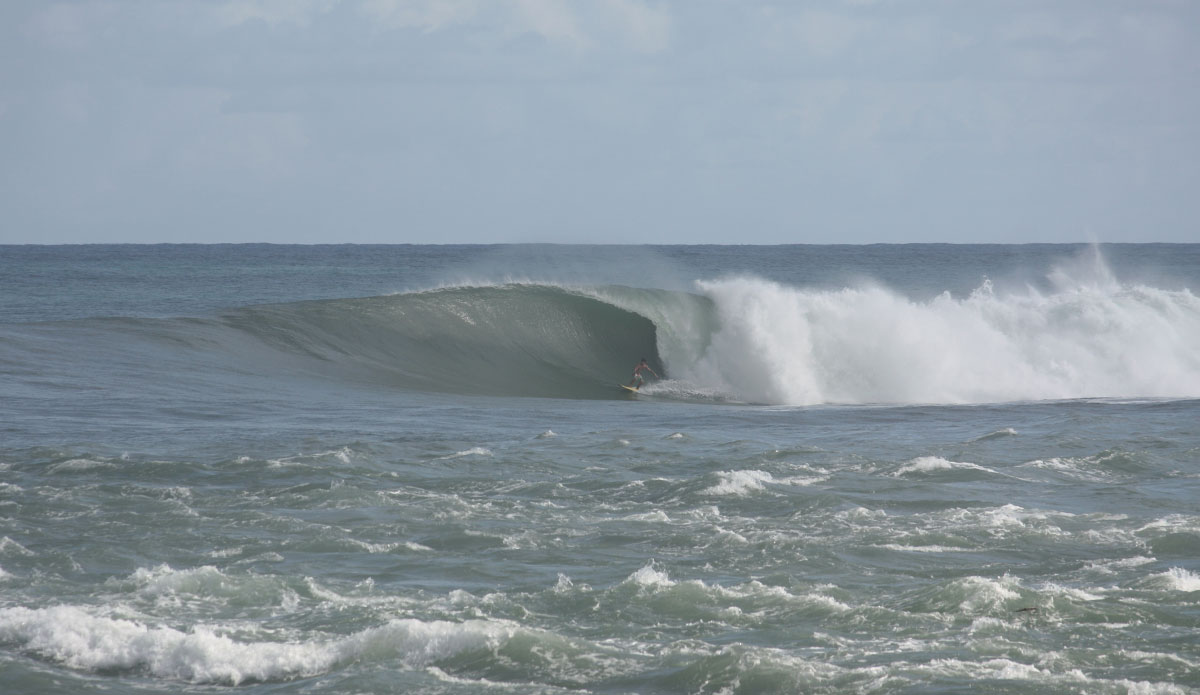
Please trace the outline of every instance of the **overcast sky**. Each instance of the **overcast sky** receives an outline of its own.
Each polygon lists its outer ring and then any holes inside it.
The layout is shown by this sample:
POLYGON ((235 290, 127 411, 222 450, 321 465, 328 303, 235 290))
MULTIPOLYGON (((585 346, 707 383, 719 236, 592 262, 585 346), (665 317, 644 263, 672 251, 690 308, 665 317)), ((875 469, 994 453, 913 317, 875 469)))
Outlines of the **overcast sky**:
POLYGON ((1193 0, 850 0, 819 3, 747 0, 4 0, 0 5, 0 242, 411 242, 790 243, 1110 241, 1200 241, 1200 3, 1193 0))

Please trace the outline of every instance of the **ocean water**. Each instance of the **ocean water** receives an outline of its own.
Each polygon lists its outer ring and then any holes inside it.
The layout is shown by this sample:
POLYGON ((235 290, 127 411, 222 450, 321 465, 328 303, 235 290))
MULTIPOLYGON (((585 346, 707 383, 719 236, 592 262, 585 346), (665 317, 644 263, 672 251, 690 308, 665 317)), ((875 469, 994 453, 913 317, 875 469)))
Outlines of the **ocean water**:
POLYGON ((7 693, 1101 693, 1190 693, 1200 684, 1200 245, 852 246, 97 246, 0 246, 0 690, 7 693), (642 356, 662 375, 633 396, 618 389, 642 356))

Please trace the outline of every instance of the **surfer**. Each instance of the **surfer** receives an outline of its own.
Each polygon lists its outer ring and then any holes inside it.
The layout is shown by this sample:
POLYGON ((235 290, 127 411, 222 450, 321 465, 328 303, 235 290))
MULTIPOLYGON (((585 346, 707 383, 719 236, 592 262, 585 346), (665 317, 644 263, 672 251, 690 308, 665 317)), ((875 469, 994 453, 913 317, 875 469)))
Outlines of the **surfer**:
POLYGON ((644 381, 643 370, 648 371, 657 378, 662 378, 649 367, 645 358, 642 358, 639 364, 635 367, 629 386, 639 390, 644 381))

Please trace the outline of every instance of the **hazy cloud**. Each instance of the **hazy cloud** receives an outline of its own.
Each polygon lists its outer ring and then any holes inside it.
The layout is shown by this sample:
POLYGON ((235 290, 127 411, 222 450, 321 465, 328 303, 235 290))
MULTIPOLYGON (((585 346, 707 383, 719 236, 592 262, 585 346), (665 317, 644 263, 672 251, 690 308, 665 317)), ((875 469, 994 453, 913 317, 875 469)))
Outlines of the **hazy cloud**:
POLYGON ((360 7, 362 12, 373 20, 393 28, 416 28, 426 31, 432 31, 462 23, 473 18, 480 10, 481 4, 480 0, 363 0, 360 7))
POLYGON ((0 5, 0 205, 9 213, 0 240, 432 240, 789 241, 1176 239, 1192 238, 1200 205, 1191 191, 1200 176, 1200 5, 1164 1, 1064 0, 1060 2, 966 3, 949 0, 812 3, 622 0, 272 0, 203 2, 104 0, 83 3, 16 0, 0 5))
POLYGON ((238 25, 257 20, 273 26, 287 24, 306 26, 328 13, 339 4, 339 0, 230 0, 216 5, 214 11, 220 22, 231 25, 238 25))

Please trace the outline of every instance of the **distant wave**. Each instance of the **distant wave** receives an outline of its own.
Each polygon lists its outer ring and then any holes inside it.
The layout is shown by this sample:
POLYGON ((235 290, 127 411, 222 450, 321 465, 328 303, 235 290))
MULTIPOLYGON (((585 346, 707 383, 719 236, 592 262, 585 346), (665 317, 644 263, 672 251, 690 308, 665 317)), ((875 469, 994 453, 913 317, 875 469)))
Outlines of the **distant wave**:
POLYGON ((691 292, 611 286, 575 287, 530 283, 453 287, 394 295, 245 307, 211 319, 96 319, 62 323, 82 326, 91 342, 98 327, 172 351, 165 359, 191 365, 178 351, 200 351, 255 375, 299 373, 400 389, 483 395, 612 398, 642 356, 667 380, 644 386, 645 395, 678 400, 801 405, 828 403, 969 403, 1086 398, 1191 398, 1200 394, 1200 300, 1189 291, 1121 284, 1102 274, 1078 280, 1062 269, 1053 276, 1054 291, 999 293, 986 281, 967 297, 944 295, 920 302, 883 287, 807 289, 747 276, 698 281, 691 292))

